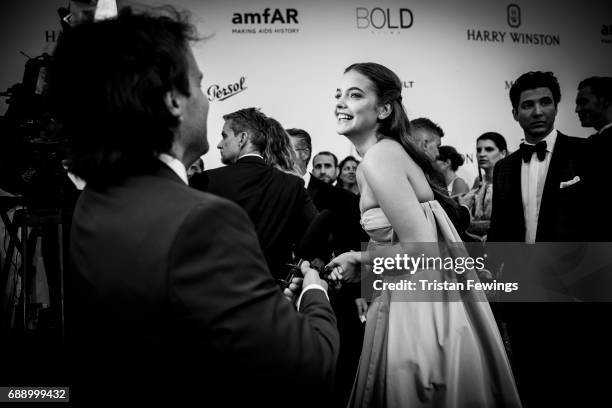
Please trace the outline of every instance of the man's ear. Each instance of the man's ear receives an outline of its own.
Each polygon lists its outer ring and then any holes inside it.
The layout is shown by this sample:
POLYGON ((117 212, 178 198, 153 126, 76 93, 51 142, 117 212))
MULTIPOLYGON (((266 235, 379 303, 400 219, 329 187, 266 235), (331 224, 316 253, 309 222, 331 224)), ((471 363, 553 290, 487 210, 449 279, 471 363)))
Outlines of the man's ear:
POLYGON ((183 96, 175 90, 172 90, 165 93, 164 101, 169 113, 180 121, 182 120, 183 106, 183 96))
POLYGON ((513 108, 512 111, 512 113, 514 120, 518 122, 518 112, 517 110, 513 108))
POLYGON ((239 145, 240 147, 244 147, 247 144, 248 140, 249 137, 247 132, 245 131, 239 133, 239 145))
POLYGON ((387 104, 382 105, 379 109, 378 119, 383 120, 387 118, 392 112, 392 107, 390 103, 385 103, 387 104))
POLYGON ((340 171, 340 169, 341 168, 337 167, 336 166, 335 171, 334 179, 337 179, 339 175, 340 171))

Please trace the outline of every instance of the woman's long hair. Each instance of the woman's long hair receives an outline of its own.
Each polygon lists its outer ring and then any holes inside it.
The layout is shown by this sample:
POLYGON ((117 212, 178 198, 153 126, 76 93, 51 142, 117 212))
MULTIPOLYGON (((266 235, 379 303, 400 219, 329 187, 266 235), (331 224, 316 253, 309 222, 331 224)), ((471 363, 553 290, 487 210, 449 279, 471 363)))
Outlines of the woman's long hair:
MULTIPOLYGON (((439 172, 431 158, 411 140, 410 122, 402 103, 402 85, 398 76, 388 68, 380 64, 369 62, 365 63, 355 63, 346 68, 344 72, 356 71, 369 79, 372 83, 380 104, 391 104, 392 111, 386 119, 379 119, 378 140, 386 138, 394 140, 398 142, 423 171, 433 191, 436 198, 444 208, 455 225, 459 226, 459 211, 458 204, 448 196, 443 175, 439 172)), ((461 225, 458 229, 464 228, 461 225)))
POLYGON ((282 171, 300 176, 300 170, 297 161, 296 154, 291 146, 288 134, 280 123, 273 118, 267 116, 266 121, 269 126, 266 133, 266 145, 263 154, 264 161, 269 165, 277 168, 282 171))

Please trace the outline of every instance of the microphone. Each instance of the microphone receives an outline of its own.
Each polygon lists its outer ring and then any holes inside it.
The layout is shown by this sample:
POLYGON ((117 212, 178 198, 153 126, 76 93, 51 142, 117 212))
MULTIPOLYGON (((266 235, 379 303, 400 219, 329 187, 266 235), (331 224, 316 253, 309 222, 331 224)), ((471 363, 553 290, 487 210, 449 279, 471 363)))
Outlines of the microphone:
POLYGON ((329 252, 328 241, 332 231, 333 215, 331 211, 326 209, 317 214, 317 215, 311 222, 305 232, 296 249, 296 254, 298 258, 307 259, 312 259, 318 257, 323 257, 329 252))
MULTIPOLYGON (((290 265, 290 270, 285 280, 281 282, 283 287, 287 287, 291 282, 295 276, 301 276, 300 265, 304 259, 311 259, 323 256, 329 252, 328 242, 332 227, 333 219, 333 214, 330 210, 326 209, 317 214, 305 232, 296 249, 296 256, 300 259, 296 265, 290 265)), ((327 282, 330 287, 337 290, 341 287, 341 282, 329 280, 329 275, 331 272, 331 268, 321 269, 311 266, 315 269, 319 270, 320 277, 327 282)))

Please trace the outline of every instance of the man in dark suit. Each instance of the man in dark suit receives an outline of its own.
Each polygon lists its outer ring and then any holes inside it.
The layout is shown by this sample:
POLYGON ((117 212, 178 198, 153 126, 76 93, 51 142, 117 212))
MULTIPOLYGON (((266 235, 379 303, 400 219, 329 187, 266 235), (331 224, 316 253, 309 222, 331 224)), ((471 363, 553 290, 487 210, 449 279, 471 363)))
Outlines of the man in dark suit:
MULTIPOLYGON (((612 77, 589 77, 579 83, 575 110, 579 117, 582 126, 586 128, 593 127, 597 132, 588 137, 590 151, 589 168, 592 174, 591 182, 595 191, 607 189, 609 184, 609 170, 607 165, 612 149, 612 77)), ((599 241, 612 242, 612 214, 609 210, 607 201, 598 199, 595 203, 599 217, 598 221, 599 227, 595 239, 599 241)))
POLYGON ((166 404, 195 398, 202 403, 222 401, 227 407, 245 403, 277 406, 291 401, 310 402, 324 398, 331 386, 338 349, 338 337, 333 313, 326 297, 325 285, 314 270, 302 265, 304 290, 298 302, 299 313, 280 291, 265 264, 252 224, 242 209, 227 200, 187 187, 186 167, 208 150, 206 131, 208 102, 200 87, 202 76, 188 42, 194 38, 194 29, 166 7, 164 16, 134 14, 128 9, 114 19, 80 25, 63 34, 56 48, 50 88, 72 152, 69 170, 87 182, 74 211, 70 253, 74 276, 69 331, 75 366, 71 372, 71 397, 73 401, 154 400, 166 404))
POLYGON ((262 156, 269 143, 278 143, 270 139, 272 134, 266 116, 255 108, 247 108, 225 115, 221 141, 217 146, 221 151, 222 160, 227 166, 207 171, 199 175, 194 175, 189 183, 193 187, 226 198, 238 204, 246 211, 254 225, 263 252, 269 267, 275 277, 281 279, 287 276, 287 268, 283 266, 292 261, 292 253, 316 215, 317 210, 305 190, 301 179, 295 175, 288 174, 266 164, 262 156))
MULTIPOLYGON (((353 250, 360 251, 362 242, 366 242, 370 239, 361 227, 358 197, 350 192, 332 185, 339 172, 337 157, 330 152, 320 152, 313 160, 313 173, 308 173, 307 169, 312 150, 311 137, 305 130, 293 128, 287 130, 301 170, 306 183, 308 192, 319 211, 331 210, 331 239, 329 243, 329 251, 324 261, 328 262, 332 256, 353 250)), ((347 402, 356 373, 361 352, 364 329, 358 311, 364 316, 367 309, 367 303, 361 297, 361 287, 359 283, 345 283, 339 290, 332 292, 331 301, 338 320, 341 346, 333 400, 335 406, 345 406, 347 402), (359 310, 356 302, 363 306, 359 310)))
MULTIPOLYGON (((583 159, 587 141, 565 135, 555 129, 554 124, 561 96, 559 84, 552 73, 537 71, 521 75, 510 89, 513 116, 523 130, 525 139, 520 149, 497 163, 494 170, 492 216, 488 241, 532 243, 589 241, 591 234, 590 201, 598 198, 589 191, 588 172, 583 159)), ((544 244, 520 246, 519 256, 500 255, 505 263, 503 270, 505 281, 519 282, 519 294, 531 294, 530 303, 502 303, 500 310, 508 328, 514 363, 514 369, 521 397, 527 406, 554 405, 585 398, 582 386, 588 387, 583 373, 594 370, 590 359, 596 359, 592 346, 603 346, 601 332, 602 321, 593 326, 589 320, 597 311, 588 304, 571 303, 572 296, 559 278, 569 266, 566 261, 544 262, 549 253, 544 244), (528 260, 536 267, 527 268, 528 260)), ((568 248, 558 244, 553 250, 553 256, 560 256, 568 248)), ((501 249, 492 243, 489 247, 489 256, 501 249)))

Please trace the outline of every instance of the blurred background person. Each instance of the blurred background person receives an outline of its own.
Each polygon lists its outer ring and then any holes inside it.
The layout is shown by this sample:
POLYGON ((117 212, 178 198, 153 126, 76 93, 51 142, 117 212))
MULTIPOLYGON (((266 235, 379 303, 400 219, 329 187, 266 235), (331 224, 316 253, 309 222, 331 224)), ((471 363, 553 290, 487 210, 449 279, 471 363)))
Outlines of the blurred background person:
POLYGON ((339 173, 338 160, 335 154, 328 151, 322 151, 315 155, 313 159, 313 170, 312 174, 318 179, 328 184, 333 185, 338 177, 339 173))
POLYGON ((443 129, 429 118, 421 117, 410 121, 410 125, 411 131, 409 136, 416 145, 422 149, 433 161, 438 157, 438 150, 441 145, 441 138, 444 137, 444 133, 443 129))
POLYGON ((296 153, 293 149, 290 140, 289 135, 280 123, 275 119, 271 117, 267 117, 267 121, 269 126, 266 147, 263 153, 263 160, 270 166, 275 167, 281 171, 301 177, 301 169, 298 162, 296 153))
POLYGON ((190 180, 190 186, 233 201, 243 208, 249 216, 254 225, 261 248, 270 270, 276 279, 284 279, 287 275, 287 263, 293 262, 293 252, 318 212, 306 190, 300 177, 292 172, 298 170, 288 136, 280 124, 255 108, 245 108, 223 116, 225 121, 222 132, 222 139, 218 145, 223 163, 229 165, 194 175, 190 180))
POLYGON ((356 172, 359 162, 355 157, 349 155, 341 161, 339 166, 340 170, 339 176, 337 181, 336 186, 347 190, 356 195, 359 196, 359 190, 356 179, 356 172))
POLYGON ((486 132, 478 137, 476 150, 478 162, 478 170, 479 174, 474 181, 472 189, 465 195, 459 199, 461 203, 467 206, 470 210, 472 221, 466 233, 473 238, 481 241, 485 241, 491 218, 493 187, 493 170, 496 163, 507 155, 507 144, 505 139, 501 134, 494 132, 486 132))
POLYGON ((462 195, 468 192, 469 190, 468 184, 460 177, 456 173, 457 169, 464 163, 464 159, 462 155, 458 153, 454 147, 445 145, 438 148, 439 153, 436 159, 436 164, 443 175, 445 180, 446 187, 450 196, 454 198, 462 195))
POLYGON ((188 179, 192 179, 191 178, 194 174, 198 174, 204 171, 204 163, 202 157, 199 157, 196 161, 191 164, 187 170, 187 173, 188 179))

